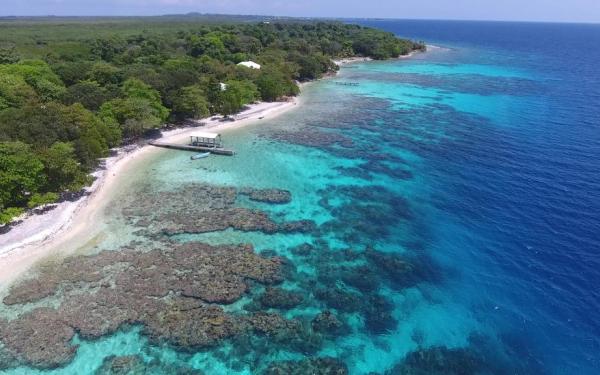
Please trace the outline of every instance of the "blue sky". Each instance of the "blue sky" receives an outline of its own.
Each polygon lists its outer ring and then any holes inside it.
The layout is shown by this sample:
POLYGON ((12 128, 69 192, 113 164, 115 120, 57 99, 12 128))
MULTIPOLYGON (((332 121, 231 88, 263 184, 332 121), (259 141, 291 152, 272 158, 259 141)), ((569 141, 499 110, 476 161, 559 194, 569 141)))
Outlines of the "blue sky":
POLYGON ((600 22, 600 0, 0 0, 0 16, 13 15, 155 15, 193 12, 212 13, 250 14, 300 16, 413 18, 450 19, 513 20, 579 22, 600 22))

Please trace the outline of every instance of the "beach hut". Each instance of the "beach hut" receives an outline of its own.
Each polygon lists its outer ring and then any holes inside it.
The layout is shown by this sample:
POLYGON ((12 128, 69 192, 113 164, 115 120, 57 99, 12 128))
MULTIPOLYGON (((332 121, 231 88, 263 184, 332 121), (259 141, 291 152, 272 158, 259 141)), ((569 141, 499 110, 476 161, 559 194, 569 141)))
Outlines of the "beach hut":
POLYGON ((194 135, 190 136, 190 146, 196 146, 205 147, 218 148, 222 147, 222 142, 221 135, 217 133, 204 132, 198 133, 194 135))
POLYGON ((239 66, 244 66, 251 69, 261 69, 261 65, 256 63, 252 61, 244 61, 237 64, 239 66))

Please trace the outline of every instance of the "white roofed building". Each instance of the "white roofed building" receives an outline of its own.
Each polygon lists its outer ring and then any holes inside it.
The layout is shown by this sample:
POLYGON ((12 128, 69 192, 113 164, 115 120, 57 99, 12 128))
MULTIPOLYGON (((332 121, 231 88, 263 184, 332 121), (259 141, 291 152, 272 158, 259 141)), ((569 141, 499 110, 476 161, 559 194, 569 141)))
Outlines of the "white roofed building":
POLYGON ((237 64, 239 66, 244 66, 248 68, 255 69, 261 69, 261 65, 252 61, 244 61, 237 64))
POLYGON ((194 135, 190 136, 190 145, 195 146, 212 147, 216 148, 218 147, 222 147, 222 142, 220 133, 199 132, 194 135))

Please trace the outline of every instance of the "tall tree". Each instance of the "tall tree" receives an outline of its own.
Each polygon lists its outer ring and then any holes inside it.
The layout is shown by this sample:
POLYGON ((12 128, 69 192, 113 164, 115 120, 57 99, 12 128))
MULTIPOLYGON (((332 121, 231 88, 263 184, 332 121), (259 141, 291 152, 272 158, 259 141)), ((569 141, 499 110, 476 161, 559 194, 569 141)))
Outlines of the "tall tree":
POLYGON ((20 60, 20 56, 17 52, 14 44, 10 44, 4 43, 0 45, 0 64, 11 64, 16 63, 20 60))
POLYGON ((208 101, 201 87, 196 85, 184 87, 178 91, 173 101, 173 112, 176 118, 180 119, 189 118, 198 119, 209 115, 210 114, 208 101))
POLYGON ((76 159, 75 149, 72 144, 63 142, 56 142, 49 149, 42 153, 42 160, 47 178, 45 190, 54 192, 69 191, 78 191, 91 181, 91 177, 87 174, 85 169, 76 159))
POLYGON ((26 205, 31 196, 38 191, 45 184, 45 177, 43 173, 44 165, 34 153, 29 145, 21 142, 0 142, 0 209, 4 210, 11 207, 18 207, 26 205))

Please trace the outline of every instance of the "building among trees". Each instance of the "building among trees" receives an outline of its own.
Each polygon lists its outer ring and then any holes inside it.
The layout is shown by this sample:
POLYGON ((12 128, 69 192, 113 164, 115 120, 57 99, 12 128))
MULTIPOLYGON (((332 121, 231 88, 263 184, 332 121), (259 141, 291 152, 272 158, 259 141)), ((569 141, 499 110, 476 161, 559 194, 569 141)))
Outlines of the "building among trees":
POLYGON ((244 61, 237 64, 239 66, 244 66, 252 69, 256 69, 260 70, 261 69, 261 65, 255 62, 251 61, 244 61))

